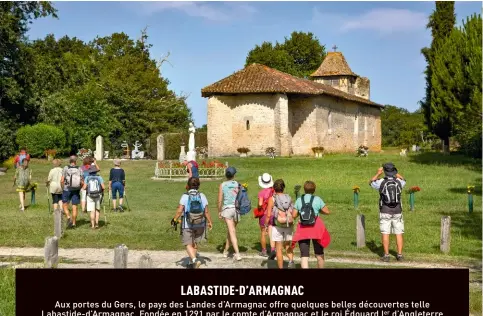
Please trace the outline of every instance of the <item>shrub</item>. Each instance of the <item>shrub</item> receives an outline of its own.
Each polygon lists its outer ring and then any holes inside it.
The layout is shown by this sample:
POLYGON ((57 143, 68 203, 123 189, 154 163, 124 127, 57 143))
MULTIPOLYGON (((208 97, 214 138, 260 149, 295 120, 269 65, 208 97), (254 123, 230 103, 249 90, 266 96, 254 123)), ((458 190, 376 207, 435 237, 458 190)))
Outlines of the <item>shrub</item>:
POLYGON ((32 157, 42 157, 47 149, 61 151, 64 149, 66 137, 63 131, 57 127, 41 123, 31 126, 27 125, 19 129, 17 132, 16 142, 21 147, 25 147, 32 157))
MULTIPOLYGON (((175 160, 179 159, 180 150, 181 148, 181 144, 184 143, 185 147, 185 151, 188 152, 188 148, 189 134, 187 133, 167 133, 163 134, 164 138, 165 148, 165 160, 175 160)), ((195 147, 207 147, 207 133, 195 133, 195 147)))
POLYGON ((238 148, 237 151, 242 154, 242 153, 246 153, 245 154, 251 151, 249 150, 251 149, 244 147, 240 147, 242 148, 238 148))
POLYGON ((14 168, 15 161, 15 157, 11 157, 7 160, 6 160, 2 163, 2 167, 5 168, 10 169, 14 168))

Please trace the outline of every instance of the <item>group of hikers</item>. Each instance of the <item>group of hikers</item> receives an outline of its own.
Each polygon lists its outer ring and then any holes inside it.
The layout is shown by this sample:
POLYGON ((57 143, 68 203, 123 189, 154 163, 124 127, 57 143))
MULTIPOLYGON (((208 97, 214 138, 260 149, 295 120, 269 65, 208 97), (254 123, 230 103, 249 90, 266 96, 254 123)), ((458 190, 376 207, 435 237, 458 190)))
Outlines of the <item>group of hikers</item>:
MULTIPOLYGON (((295 268, 293 250, 298 242, 301 259, 301 267, 305 269, 309 268, 310 243, 313 247, 318 269, 324 267, 324 249, 329 245, 331 237, 321 217, 331 213, 323 199, 315 194, 316 184, 312 181, 306 181, 303 186, 304 193, 293 201, 289 194, 285 193, 285 183, 283 179, 274 180, 270 174, 265 173, 257 178, 261 189, 258 194, 257 206, 253 210, 254 217, 258 220, 260 231, 261 256, 268 257, 271 261, 276 258, 278 268, 284 268, 283 253, 289 258, 288 268, 295 268), (270 250, 267 250, 267 236, 269 240, 270 250)), ((76 228, 77 207, 80 203, 82 212, 89 212, 92 230, 99 228, 99 216, 105 188, 105 181, 99 174, 100 169, 94 157, 84 157, 82 166, 77 166, 77 156, 70 156, 69 165, 61 168, 61 160, 53 159, 53 167, 50 171, 46 183, 51 194, 54 209, 63 208, 68 228, 76 228), (72 216, 69 211, 69 203, 72 203, 72 216)), ((195 161, 184 161, 189 178, 186 187, 186 192, 181 196, 176 213, 170 223, 174 226, 181 222, 181 238, 190 259, 189 268, 199 268, 201 264, 199 260, 198 246, 206 236, 206 229, 213 229, 213 223, 208 207, 208 200, 200 190, 200 182, 198 166, 195 161)), ((404 222, 402 212, 401 194, 406 182, 392 163, 385 163, 369 181, 369 185, 379 192, 379 223, 384 253, 380 260, 390 262, 389 247, 389 234, 396 234, 397 252, 396 260, 403 260, 402 250, 403 246, 404 222)), ((237 235, 237 226, 242 216, 251 212, 251 203, 246 190, 235 178, 237 170, 231 166, 225 169, 225 181, 219 185, 217 209, 218 218, 224 222, 227 230, 223 254, 227 258, 232 256, 237 261, 242 260, 239 249, 237 235)), ((119 159, 114 159, 114 167, 110 171, 108 188, 112 199, 112 211, 124 212, 123 201, 126 185, 125 173, 119 159), (119 196, 119 205, 115 202, 119 196)), ((25 193, 30 186, 32 174, 29 167, 30 157, 23 148, 15 160, 16 171, 14 180, 19 194, 21 211, 25 211, 25 193)))
MULTIPOLYGON (((77 166, 78 156, 71 156, 69 159, 69 165, 62 168, 60 159, 55 159, 52 161, 53 167, 50 171, 46 183, 51 197, 54 210, 59 208, 63 210, 67 220, 67 228, 75 228, 78 214, 78 205, 80 204, 83 213, 90 213, 91 229, 99 229, 99 217, 106 187, 104 179, 99 175, 100 169, 94 157, 87 157, 83 159, 82 166, 77 166), (69 204, 72 204, 72 215, 69 210, 69 204)), ((14 180, 20 200, 20 211, 25 211, 25 194, 31 186, 32 173, 29 167, 30 157, 23 148, 15 160, 15 164, 16 170, 14 180)), ((110 171, 108 187, 109 192, 112 199, 112 211, 117 212, 124 212, 123 203, 126 183, 124 170, 120 167, 121 161, 117 158, 114 162, 114 167, 110 171), (119 198, 119 204, 117 204, 117 198, 119 198)))
MULTIPOLYGON (((309 269, 310 243, 313 246, 318 268, 324 268, 324 249, 329 245, 331 237, 321 217, 322 214, 327 215, 331 213, 323 199, 315 194, 316 184, 312 181, 306 181, 303 186, 304 194, 297 197, 294 204, 289 194, 285 194, 285 183, 283 179, 274 180, 270 174, 265 173, 257 179, 261 189, 258 195, 258 205, 253 210, 254 217, 258 219, 260 230, 261 255, 272 260, 276 258, 279 270, 284 268, 283 253, 289 258, 288 268, 295 268, 293 250, 298 242, 301 259, 301 268, 309 269), (267 235, 270 240, 270 251, 267 250, 267 235)), ((213 226, 206 196, 200 191, 200 178, 192 175, 198 174, 197 165, 192 162, 185 162, 190 177, 186 187, 186 192, 181 197, 176 213, 171 222, 173 226, 181 223, 181 238, 190 259, 189 268, 199 268, 201 264, 198 252, 198 245, 204 239, 207 227, 210 231, 213 226)), ((396 234, 398 262, 403 260, 402 250, 403 246, 404 222, 402 213, 401 194, 406 182, 392 163, 385 163, 369 182, 370 186, 379 192, 379 223, 384 253, 380 260, 390 262, 389 247, 389 234, 396 234)), ((247 206, 243 201, 243 195, 247 193, 235 178, 237 170, 233 167, 228 167, 225 171, 226 180, 219 186, 217 210, 219 219, 225 222, 227 233, 223 253, 226 258, 232 256, 237 261, 242 260, 239 249, 236 229, 241 217, 249 211, 241 209, 247 206)))

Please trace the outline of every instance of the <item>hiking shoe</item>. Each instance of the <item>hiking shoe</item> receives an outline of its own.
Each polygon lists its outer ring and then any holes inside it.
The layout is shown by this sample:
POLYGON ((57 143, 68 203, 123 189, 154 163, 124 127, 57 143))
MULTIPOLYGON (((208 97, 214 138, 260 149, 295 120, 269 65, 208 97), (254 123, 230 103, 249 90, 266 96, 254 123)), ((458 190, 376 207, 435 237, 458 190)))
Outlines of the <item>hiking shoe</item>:
POLYGON ((276 257, 276 251, 272 251, 269 256, 269 260, 274 260, 276 257))
POLYGON ((67 228, 72 228, 73 224, 72 226, 72 222, 71 218, 68 218, 67 224, 67 228))
POLYGON ((229 251, 225 250, 224 252, 223 250, 223 256, 226 258, 228 258, 230 254, 229 251))
POLYGON ((397 261, 403 261, 404 259, 403 255, 402 254, 398 254, 396 257, 397 261))
POLYGON ((386 254, 387 255, 385 255, 381 257, 381 261, 385 262, 389 262, 390 260, 390 256, 386 254))
POLYGON ((295 264, 294 261, 289 261, 288 266, 289 269, 291 269, 295 268, 295 264))
POLYGON ((122 206, 123 205, 119 205, 118 209, 120 213, 121 212, 124 212, 124 210, 122 206))
POLYGON ((264 249, 258 254, 263 257, 268 257, 268 255, 266 249, 264 249))
POLYGON ((235 254, 234 258, 237 262, 238 261, 242 260, 242 258, 240 254, 235 254))

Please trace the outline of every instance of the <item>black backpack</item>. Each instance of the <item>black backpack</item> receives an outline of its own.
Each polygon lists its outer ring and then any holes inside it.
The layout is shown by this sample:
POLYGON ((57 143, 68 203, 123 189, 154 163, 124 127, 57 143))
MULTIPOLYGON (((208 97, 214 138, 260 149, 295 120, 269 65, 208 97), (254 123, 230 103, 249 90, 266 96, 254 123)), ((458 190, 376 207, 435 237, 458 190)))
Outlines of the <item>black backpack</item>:
POLYGON ((315 196, 312 195, 309 203, 306 203, 304 198, 305 194, 301 196, 302 207, 299 213, 300 215, 300 224, 303 226, 312 226, 315 224, 316 218, 315 212, 312 205, 315 196))
POLYGON ((395 178, 391 178, 385 177, 381 184, 379 192, 380 192, 380 200, 381 206, 386 206, 390 208, 394 208, 400 205, 401 199, 402 188, 399 182, 395 178))

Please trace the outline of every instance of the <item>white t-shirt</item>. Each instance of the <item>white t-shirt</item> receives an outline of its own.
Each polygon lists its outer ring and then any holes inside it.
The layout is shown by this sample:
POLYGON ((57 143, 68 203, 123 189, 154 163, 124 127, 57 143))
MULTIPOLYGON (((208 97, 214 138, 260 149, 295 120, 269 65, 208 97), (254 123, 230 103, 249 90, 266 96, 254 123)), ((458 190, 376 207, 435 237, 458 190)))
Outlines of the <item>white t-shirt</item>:
POLYGON ((63 169, 60 167, 56 167, 52 169, 51 169, 48 176, 49 185, 49 189, 51 194, 62 194, 61 180, 63 172, 63 169))

